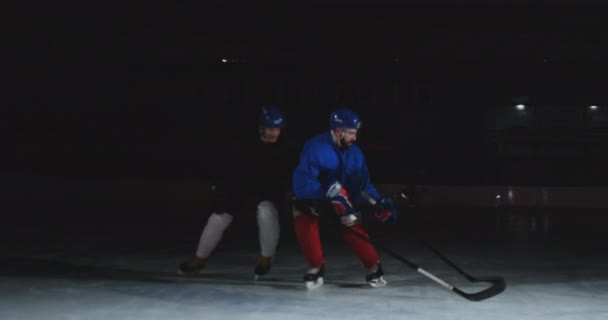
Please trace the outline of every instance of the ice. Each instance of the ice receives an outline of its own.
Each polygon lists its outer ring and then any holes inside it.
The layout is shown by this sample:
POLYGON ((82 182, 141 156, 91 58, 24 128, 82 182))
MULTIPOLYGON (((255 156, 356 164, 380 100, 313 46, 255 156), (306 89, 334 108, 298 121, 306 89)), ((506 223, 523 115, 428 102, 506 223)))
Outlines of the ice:
MULTIPOLYGON (((0 319, 258 319, 262 320, 287 319, 499 319, 607 319, 608 312, 608 259, 592 250, 585 251, 540 243, 506 243, 442 242, 438 247, 469 273, 477 276, 500 275, 505 277, 508 287, 504 293, 482 302, 470 302, 438 285, 390 257, 382 255, 389 286, 378 289, 369 288, 364 281, 364 271, 348 248, 339 242, 326 242, 326 285, 316 290, 306 290, 301 278, 307 267, 295 243, 289 241, 281 246, 272 272, 261 281, 253 282, 253 268, 256 256, 255 250, 228 244, 220 248, 212 257, 204 274, 196 277, 180 277, 175 274, 177 265, 189 256, 194 245, 173 245, 160 249, 156 243, 148 247, 118 241, 120 249, 102 248, 90 243, 59 245, 40 242, 33 246, 19 249, 3 248, 6 253, 0 262, 0 319)), ((401 243, 392 243, 392 247, 430 272, 466 291, 482 290, 484 285, 469 283, 423 248, 405 241, 401 243)))

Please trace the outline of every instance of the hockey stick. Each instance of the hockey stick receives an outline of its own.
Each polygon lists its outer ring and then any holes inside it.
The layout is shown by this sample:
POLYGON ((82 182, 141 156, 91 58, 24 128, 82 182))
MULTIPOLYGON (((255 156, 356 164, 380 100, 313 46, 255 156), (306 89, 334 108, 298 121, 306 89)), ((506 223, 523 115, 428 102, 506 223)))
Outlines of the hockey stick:
MULTIPOLYGON (((506 289, 506 284, 503 277, 497 276, 475 277, 468 274, 434 248, 427 244, 424 244, 443 261, 471 282, 486 282, 492 285, 488 288, 475 293, 467 293, 430 273, 411 261, 408 260, 382 244, 372 240, 364 235, 347 227, 344 228, 359 238, 374 245, 397 260, 398 260, 420 273, 446 288, 471 301, 481 301, 490 298, 499 294, 506 289)), ((376 201, 363 191, 362 195, 371 205, 375 205, 376 201)))

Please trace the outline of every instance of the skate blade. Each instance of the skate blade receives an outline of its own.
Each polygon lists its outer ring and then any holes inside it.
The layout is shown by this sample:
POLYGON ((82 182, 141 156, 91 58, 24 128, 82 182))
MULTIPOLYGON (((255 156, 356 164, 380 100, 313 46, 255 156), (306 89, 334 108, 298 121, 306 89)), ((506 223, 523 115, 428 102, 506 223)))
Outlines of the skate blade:
POLYGON ((309 289, 315 289, 321 287, 324 283, 323 279, 324 278, 320 277, 315 281, 306 281, 305 284, 308 290, 309 289))
POLYGON ((369 281, 368 284, 373 288, 380 288, 385 286, 388 284, 386 280, 382 277, 380 277, 380 278, 369 281))

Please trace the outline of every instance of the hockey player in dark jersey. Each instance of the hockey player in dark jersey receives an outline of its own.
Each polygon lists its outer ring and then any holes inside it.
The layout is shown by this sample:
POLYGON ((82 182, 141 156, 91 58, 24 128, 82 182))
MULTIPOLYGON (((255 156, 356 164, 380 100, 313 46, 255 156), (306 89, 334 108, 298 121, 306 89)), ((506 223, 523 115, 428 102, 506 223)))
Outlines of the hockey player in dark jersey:
POLYGON ((222 180, 212 186, 211 214, 204 228, 194 257, 180 265, 177 273, 182 274, 200 273, 205 267, 209 257, 220 241, 226 228, 232 223, 234 217, 241 213, 256 212, 261 250, 254 271, 255 279, 268 273, 271 267, 278 243, 280 230, 278 209, 282 207, 286 192, 289 188, 290 174, 289 148, 286 142, 281 139, 281 130, 285 124, 285 119, 279 108, 273 106, 263 107, 258 119, 259 135, 249 141, 239 143, 230 151, 230 172, 225 175, 222 180))
POLYGON ((355 143, 361 123, 358 115, 345 107, 330 114, 330 132, 315 136, 306 142, 300 155, 299 163, 293 174, 293 190, 295 195, 294 210, 294 220, 296 235, 310 268, 303 278, 309 290, 323 285, 324 267, 325 262, 319 235, 319 216, 328 215, 338 220, 345 227, 342 231, 342 235, 367 270, 366 281, 373 287, 381 287, 387 284, 383 277, 384 273, 375 248, 368 242, 358 237, 355 232, 367 238, 367 234, 360 223, 359 205, 368 203, 362 195, 362 191, 378 202, 371 209, 376 218, 383 222, 396 220, 397 212, 390 198, 382 198, 369 180, 368 170, 365 158, 361 150, 355 143))

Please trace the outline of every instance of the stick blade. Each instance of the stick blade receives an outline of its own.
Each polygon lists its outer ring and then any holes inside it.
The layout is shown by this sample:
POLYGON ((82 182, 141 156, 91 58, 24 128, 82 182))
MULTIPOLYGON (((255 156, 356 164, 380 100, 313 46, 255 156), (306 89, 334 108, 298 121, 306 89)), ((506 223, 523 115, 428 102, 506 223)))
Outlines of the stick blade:
POLYGON ((506 287, 506 283, 503 277, 497 276, 488 276, 486 277, 471 277, 471 282, 485 282, 493 284, 488 288, 476 293, 467 293, 457 288, 454 288, 453 291, 463 297, 471 301, 480 301, 488 299, 497 295, 505 291, 506 287))

